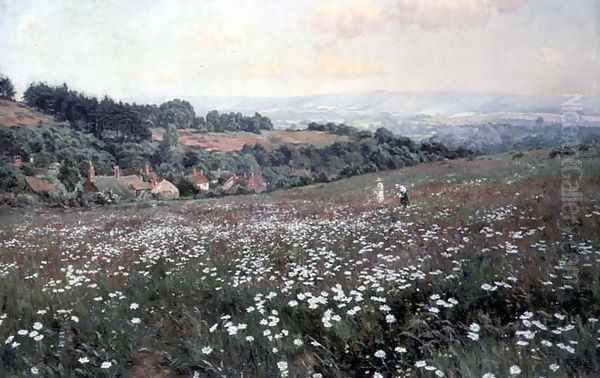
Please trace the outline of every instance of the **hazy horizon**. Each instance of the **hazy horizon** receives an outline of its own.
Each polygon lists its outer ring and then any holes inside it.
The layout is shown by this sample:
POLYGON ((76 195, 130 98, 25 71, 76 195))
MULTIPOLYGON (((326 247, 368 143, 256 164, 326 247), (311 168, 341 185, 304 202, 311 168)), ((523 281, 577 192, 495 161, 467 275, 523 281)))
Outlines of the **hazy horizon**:
POLYGON ((128 2, 60 1, 53 2, 0 0, 0 71, 11 78, 21 93, 31 81, 44 81, 54 84, 66 83, 75 89, 97 96, 107 94, 115 98, 141 102, 150 98, 231 97, 275 98, 374 92, 503 94, 547 97, 577 92, 590 96, 600 95, 597 74, 600 70, 599 48, 600 40, 600 4, 593 0, 580 0, 568 3, 557 0, 458 0, 439 2, 400 0, 361 0, 322 2, 311 0, 296 2, 257 1, 155 2, 132 1, 128 2))

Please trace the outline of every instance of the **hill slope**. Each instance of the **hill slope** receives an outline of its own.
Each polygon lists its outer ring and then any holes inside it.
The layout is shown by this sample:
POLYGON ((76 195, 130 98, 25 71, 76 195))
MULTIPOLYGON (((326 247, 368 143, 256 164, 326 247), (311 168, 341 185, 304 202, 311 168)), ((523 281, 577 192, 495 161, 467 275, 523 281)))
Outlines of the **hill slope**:
POLYGON ((429 163, 383 174, 386 195, 383 204, 372 200, 376 175, 365 175, 334 183, 253 196, 242 196, 199 201, 182 201, 161 205, 43 213, 32 217, 22 212, 0 219, 1 297, 7 300, 0 337, 19 349, 0 360, 0 369, 12 376, 25 376, 34 366, 57 376, 70 376, 71 370, 82 376, 252 376, 329 377, 366 376, 507 377, 520 370, 523 376, 594 376, 600 369, 597 346, 600 280, 600 239, 600 168, 598 150, 580 154, 584 174, 579 183, 584 196, 578 203, 579 213, 571 224, 560 216, 561 161, 547 158, 547 151, 537 151, 515 160, 506 154, 483 159, 429 163), (391 187, 397 182, 410 186, 411 206, 399 208, 391 187), (67 328, 64 349, 76 351, 75 357, 53 350, 67 328), (569 234, 561 248, 561 231, 569 234))
POLYGON ((4 100, 0 100, 0 127, 15 127, 19 126, 26 127, 32 127, 40 124, 51 125, 59 125, 60 123, 55 121, 53 117, 36 111, 22 104, 15 102, 4 100))

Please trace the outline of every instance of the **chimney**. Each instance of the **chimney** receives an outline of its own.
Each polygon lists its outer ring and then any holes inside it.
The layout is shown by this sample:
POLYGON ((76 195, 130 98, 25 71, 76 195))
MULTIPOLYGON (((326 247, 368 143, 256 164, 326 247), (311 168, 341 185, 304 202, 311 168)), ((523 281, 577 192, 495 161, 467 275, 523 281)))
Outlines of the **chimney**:
POLYGON ((95 173, 95 169, 91 160, 89 162, 88 175, 88 179, 91 181, 93 181, 96 175, 95 173))

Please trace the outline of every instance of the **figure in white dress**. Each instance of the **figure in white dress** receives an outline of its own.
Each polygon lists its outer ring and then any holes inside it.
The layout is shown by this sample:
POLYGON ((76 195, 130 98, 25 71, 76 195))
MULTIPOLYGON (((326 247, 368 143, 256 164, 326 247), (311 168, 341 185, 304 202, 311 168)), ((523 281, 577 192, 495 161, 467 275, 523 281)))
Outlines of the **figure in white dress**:
POLYGON ((381 178, 377 178, 376 182, 376 186, 375 193, 376 201, 381 204, 383 203, 385 199, 384 190, 384 184, 382 179, 381 178))

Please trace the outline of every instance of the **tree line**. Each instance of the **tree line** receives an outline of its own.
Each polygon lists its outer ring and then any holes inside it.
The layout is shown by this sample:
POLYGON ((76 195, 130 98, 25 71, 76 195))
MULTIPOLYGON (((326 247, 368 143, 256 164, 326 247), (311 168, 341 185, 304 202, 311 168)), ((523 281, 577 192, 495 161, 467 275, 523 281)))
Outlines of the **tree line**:
POLYGON ((262 130, 271 130, 273 126, 271 120, 257 113, 252 116, 245 116, 240 113, 220 113, 215 110, 208 112, 205 117, 197 117, 191 104, 184 100, 176 99, 165 102, 160 105, 141 105, 114 100, 106 95, 101 99, 86 95, 70 88, 65 84, 53 86, 40 81, 29 85, 23 97, 26 104, 44 113, 52 115, 59 121, 66 121, 75 129, 93 134, 99 139, 126 142, 148 140, 152 138, 151 129, 160 127, 165 128, 172 126, 178 129, 191 128, 204 132, 227 132, 242 131, 258 133, 262 130))

